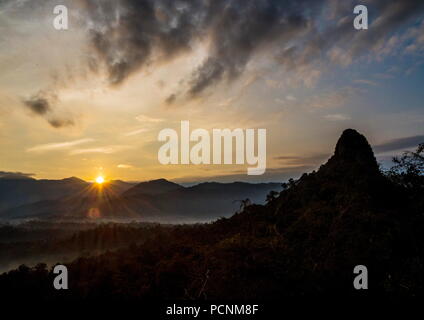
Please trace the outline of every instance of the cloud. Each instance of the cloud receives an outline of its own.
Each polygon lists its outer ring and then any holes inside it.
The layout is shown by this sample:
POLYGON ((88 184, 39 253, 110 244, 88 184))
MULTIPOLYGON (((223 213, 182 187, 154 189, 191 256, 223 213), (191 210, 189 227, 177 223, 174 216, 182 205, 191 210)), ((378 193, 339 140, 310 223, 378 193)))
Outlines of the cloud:
MULTIPOLYGON (((422 27, 406 30, 402 27, 424 14, 424 2, 420 0, 391 1, 387 0, 365 0, 361 3, 368 7, 370 13, 370 27, 365 32, 353 29, 353 8, 358 2, 351 0, 340 1, 328 0, 177 0, 105 0, 101 1, 79 0, 75 5, 78 10, 74 17, 86 32, 89 42, 86 61, 93 73, 104 74, 98 70, 105 71, 110 86, 119 86, 135 73, 175 59, 182 54, 193 53, 200 43, 205 50, 205 56, 187 75, 183 75, 178 88, 167 97, 166 103, 173 104, 181 95, 189 99, 196 98, 220 83, 230 83, 242 76, 257 56, 268 56, 285 71, 291 73, 287 81, 298 82, 309 87, 314 87, 325 70, 332 69, 334 65, 347 66, 363 56, 376 60, 401 50, 407 53, 421 52, 424 46, 422 27), (408 45, 405 51, 401 45, 408 45)), ((43 96, 26 102, 26 106, 39 115, 44 116, 50 113, 53 104, 43 96)), ((74 122, 55 119, 49 122, 53 127, 68 126, 74 122)), ((27 11, 35 5, 19 1, 26 4, 27 11)))
MULTIPOLYGON (((424 2, 420 0, 388 1, 389 0, 365 0, 360 3, 366 5, 370 14, 369 29, 364 32, 355 30, 352 26, 352 7, 358 4, 353 1, 343 1, 343 6, 338 6, 336 15, 340 18, 337 24, 333 25, 331 24, 321 32, 315 35, 315 41, 308 42, 307 47, 312 51, 309 57, 326 52, 331 62, 346 66, 351 64, 358 58, 365 55, 369 61, 382 59, 386 56, 400 53, 403 49, 401 39, 405 38, 405 28, 401 28, 410 23, 414 22, 414 18, 422 17, 424 12, 424 2)), ((302 54, 296 58, 302 60, 302 54)))
POLYGON ((247 176, 245 169, 235 170, 226 174, 206 177, 204 176, 187 176, 176 179, 173 179, 174 182, 179 183, 190 183, 188 184, 210 181, 226 183, 230 183, 236 181, 244 181, 252 183, 275 182, 281 182, 286 181, 290 178, 298 179, 303 173, 313 171, 317 166, 301 166, 289 167, 285 166, 283 167, 271 168, 267 168, 266 172, 262 175, 254 176, 247 176))
POLYGON ((377 84, 375 81, 364 79, 358 79, 353 81, 355 82, 355 83, 368 85, 373 86, 378 86, 378 82, 377 84))
POLYGON ((395 78, 394 76, 388 73, 378 73, 373 76, 379 79, 386 80, 387 80, 395 78))
POLYGON ((405 49, 405 52, 409 54, 416 54, 423 53, 424 51, 424 21, 423 21, 420 26, 416 27, 410 28, 402 39, 402 41, 407 42, 409 42, 405 49))
POLYGON ((136 116, 136 120, 144 125, 143 127, 139 128, 135 128, 135 129, 125 133, 122 135, 128 137, 132 136, 147 132, 148 131, 156 124, 158 124, 164 121, 164 119, 159 118, 155 118, 144 115, 140 115, 136 116))
POLYGON ((136 118, 137 121, 144 123, 149 123, 147 124, 154 123, 159 123, 164 121, 164 120, 159 118, 155 118, 149 117, 145 115, 138 115, 136 118))
POLYGON ((121 164, 117 165, 117 168, 124 169, 130 169, 135 168, 131 165, 125 164, 121 164))
POLYGON ((48 119, 48 122, 52 127, 57 128, 72 126, 76 125, 73 119, 56 119, 52 118, 54 119, 48 119))
MULTIPOLYGON (((231 81, 238 78, 255 55, 272 47, 286 45, 305 33, 310 32, 314 21, 326 4, 325 0, 306 1, 242 0, 183 0, 179 1, 155 0, 92 1, 83 0, 84 6, 87 10, 90 29, 91 46, 101 62, 106 68, 111 85, 119 85, 135 72, 153 63, 171 60, 180 54, 192 51, 195 43, 207 41, 208 52, 206 57, 183 82, 187 86, 186 95, 192 98, 201 94, 207 89, 224 80, 231 81)), ((177 98, 175 93, 167 98, 167 102, 172 103, 177 98)))
POLYGON ((24 105, 28 108, 35 114, 40 115, 44 115, 48 113, 51 109, 49 101, 45 98, 38 95, 37 95, 23 101, 24 105))
MULTIPOLYGON (((397 36, 390 36, 393 31, 402 26, 402 24, 406 22, 412 18, 423 14, 424 2, 420 0, 387 1, 384 0, 378 0, 374 5, 377 10, 379 10, 380 14, 375 20, 375 21, 371 26, 373 33, 366 36, 364 33, 357 35, 356 43, 351 48, 352 54, 358 53, 364 50, 373 50, 377 53, 389 53, 396 48, 397 36)), ((372 6, 373 2, 374 1, 369 0, 372 6)))
POLYGON ((176 100, 177 98, 177 94, 173 93, 174 94, 170 94, 165 100, 165 103, 169 105, 173 104, 176 100))
POLYGON ((31 173, 13 172, 10 172, 0 171, 0 179, 28 179, 32 178, 35 174, 31 173))
POLYGON ((420 143, 424 143, 424 135, 415 135, 417 136, 413 136, 395 139, 385 142, 385 143, 373 146, 374 151, 377 153, 381 153, 395 151, 408 149, 417 147, 420 143))
MULTIPOLYGON (((241 87, 239 91, 236 95, 229 97, 219 103, 218 104, 219 107, 228 107, 230 106, 243 97, 246 92, 250 86, 251 86, 261 77, 257 74, 254 74, 250 76, 243 82, 241 87)), ((271 80, 266 80, 269 81, 271 80)))
POLYGON ((43 91, 39 91, 38 93, 27 99, 23 99, 22 101, 25 107, 29 109, 33 114, 43 117, 53 128, 59 128, 72 126, 76 125, 74 119, 68 117, 64 118, 63 116, 59 117, 53 113, 54 105, 57 101, 57 97, 54 93, 50 92, 43 91))
POLYGON ((306 99, 305 105, 313 108, 320 109, 335 108, 343 106, 354 96, 358 93, 358 89, 351 87, 344 87, 334 91, 324 92, 306 99))
POLYGON ((143 133, 149 130, 145 128, 140 128, 142 129, 138 129, 125 133, 124 136, 133 136, 138 134, 143 133))
POLYGON ((351 119, 349 115, 341 114, 330 114, 325 116, 324 117, 324 118, 330 121, 344 121, 349 120, 351 119))
POLYGON ((71 151, 70 153, 71 155, 75 155, 91 153, 97 153, 110 154, 122 151, 133 148, 132 146, 118 145, 110 145, 112 146, 97 147, 93 148, 77 149, 71 151))
POLYGON ((240 97, 236 96, 232 96, 234 97, 230 97, 224 100, 219 103, 218 104, 219 107, 228 107, 232 105, 232 104, 236 102, 236 100, 240 97))
POLYGON ((278 98, 274 99, 275 102, 279 104, 284 105, 286 104, 286 101, 280 98, 278 98))
POLYGON ((81 139, 72 141, 55 143, 44 144, 35 146, 26 150, 29 152, 40 152, 56 150, 68 149, 75 146, 95 141, 94 139, 87 138, 85 139, 81 139))
POLYGON ((283 163, 288 167, 286 168, 295 167, 299 167, 305 166, 303 167, 312 166, 316 166, 323 163, 330 158, 330 154, 314 154, 316 155, 304 156, 277 156, 273 158, 283 163))

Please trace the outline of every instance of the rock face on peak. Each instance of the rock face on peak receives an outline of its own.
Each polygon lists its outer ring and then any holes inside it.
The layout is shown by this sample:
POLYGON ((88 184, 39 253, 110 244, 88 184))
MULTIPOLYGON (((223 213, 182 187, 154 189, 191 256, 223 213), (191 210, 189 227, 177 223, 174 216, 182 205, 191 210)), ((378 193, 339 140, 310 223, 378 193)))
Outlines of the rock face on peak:
POLYGON ((352 129, 348 129, 343 132, 336 145, 334 155, 329 160, 321 169, 324 173, 341 174, 347 178, 354 178, 356 174, 363 176, 368 175, 375 176, 380 174, 378 165, 372 149, 365 136, 352 129))
POLYGON ((365 207, 372 206, 377 206, 381 208, 393 208, 393 203, 398 197, 397 190, 380 171, 372 149, 367 140, 363 135, 352 129, 348 129, 343 132, 336 145, 334 154, 318 171, 303 175, 297 182, 295 186, 282 195, 278 201, 285 203, 288 201, 286 197, 294 198, 292 202, 295 203, 300 201, 303 206, 307 206, 316 201, 319 201, 321 205, 326 205, 336 203, 338 207, 342 207, 345 212, 354 207, 357 209, 361 206, 365 207))
POLYGON ((378 168, 377 163, 375 158, 371 147, 366 138, 355 130, 351 129, 348 129, 343 132, 336 145, 334 156, 336 159, 355 162, 359 164, 366 165, 374 168, 374 169, 378 168))

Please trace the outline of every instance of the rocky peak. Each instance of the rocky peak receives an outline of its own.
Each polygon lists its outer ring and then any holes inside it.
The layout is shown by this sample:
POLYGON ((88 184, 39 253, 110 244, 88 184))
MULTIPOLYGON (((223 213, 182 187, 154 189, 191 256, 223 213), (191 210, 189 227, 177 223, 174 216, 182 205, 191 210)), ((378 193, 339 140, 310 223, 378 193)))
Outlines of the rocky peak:
POLYGON ((353 129, 346 129, 342 134, 337 143, 334 154, 325 166, 330 170, 345 169, 352 171, 351 169, 359 169, 363 173, 375 173, 379 172, 378 165, 372 149, 366 138, 355 130, 353 129))

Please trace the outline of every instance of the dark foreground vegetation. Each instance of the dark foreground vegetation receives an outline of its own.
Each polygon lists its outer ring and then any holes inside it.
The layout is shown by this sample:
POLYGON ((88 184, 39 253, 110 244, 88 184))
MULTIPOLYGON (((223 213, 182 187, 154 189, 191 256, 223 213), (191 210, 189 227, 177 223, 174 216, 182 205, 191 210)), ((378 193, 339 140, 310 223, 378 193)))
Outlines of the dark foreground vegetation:
MULTIPOLYGON (((333 157, 316 172, 305 174, 297 181, 291 180, 280 193, 270 193, 266 205, 253 205, 244 200, 241 210, 232 217, 219 220, 210 224, 187 226, 152 226, 148 228, 133 228, 126 226, 103 226, 103 235, 98 228, 82 231, 94 236, 80 247, 90 251, 90 244, 108 240, 100 255, 80 257, 72 262, 62 261, 69 269, 69 290, 54 291, 52 284, 54 276, 44 263, 32 268, 23 266, 0 276, 0 293, 9 297, 52 299, 183 299, 192 300, 215 299, 278 299, 284 296, 337 295, 351 296, 358 293, 353 288, 353 270, 356 265, 366 265, 369 271, 369 295, 409 296, 422 295, 424 291, 424 216, 423 145, 414 153, 407 153, 395 161, 396 165, 390 172, 381 173, 371 148, 365 138, 353 130, 346 130, 338 142, 333 157), (129 235, 116 250, 108 250, 123 234, 129 235)), ((70 245, 69 238, 62 246, 70 245)))

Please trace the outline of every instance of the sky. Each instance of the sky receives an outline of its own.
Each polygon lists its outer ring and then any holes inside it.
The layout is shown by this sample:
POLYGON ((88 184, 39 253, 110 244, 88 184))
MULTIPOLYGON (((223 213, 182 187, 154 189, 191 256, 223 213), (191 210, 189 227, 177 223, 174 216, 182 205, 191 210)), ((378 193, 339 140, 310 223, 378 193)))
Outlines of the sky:
POLYGON ((282 181, 315 169, 330 156, 342 131, 347 128, 355 128, 367 137, 381 163, 388 166, 391 157, 424 142, 424 2, 420 0, 365 0, 360 2, 368 7, 369 25, 367 30, 356 30, 353 25, 355 1, 345 0, 171 0, 76 0, 72 1, 36 0, 0 0, 0 176, 12 175, 56 179, 74 176, 90 181, 100 174, 106 178, 139 181, 162 178, 178 182, 207 181, 282 181), (246 165, 161 165, 158 160, 158 150, 163 143, 158 141, 158 133, 165 128, 179 129, 181 120, 189 120, 191 129, 262 128, 267 129, 267 171, 261 176, 246 176, 246 165), (68 7, 68 30, 55 30, 53 22, 56 16, 53 12, 57 4, 68 7))

